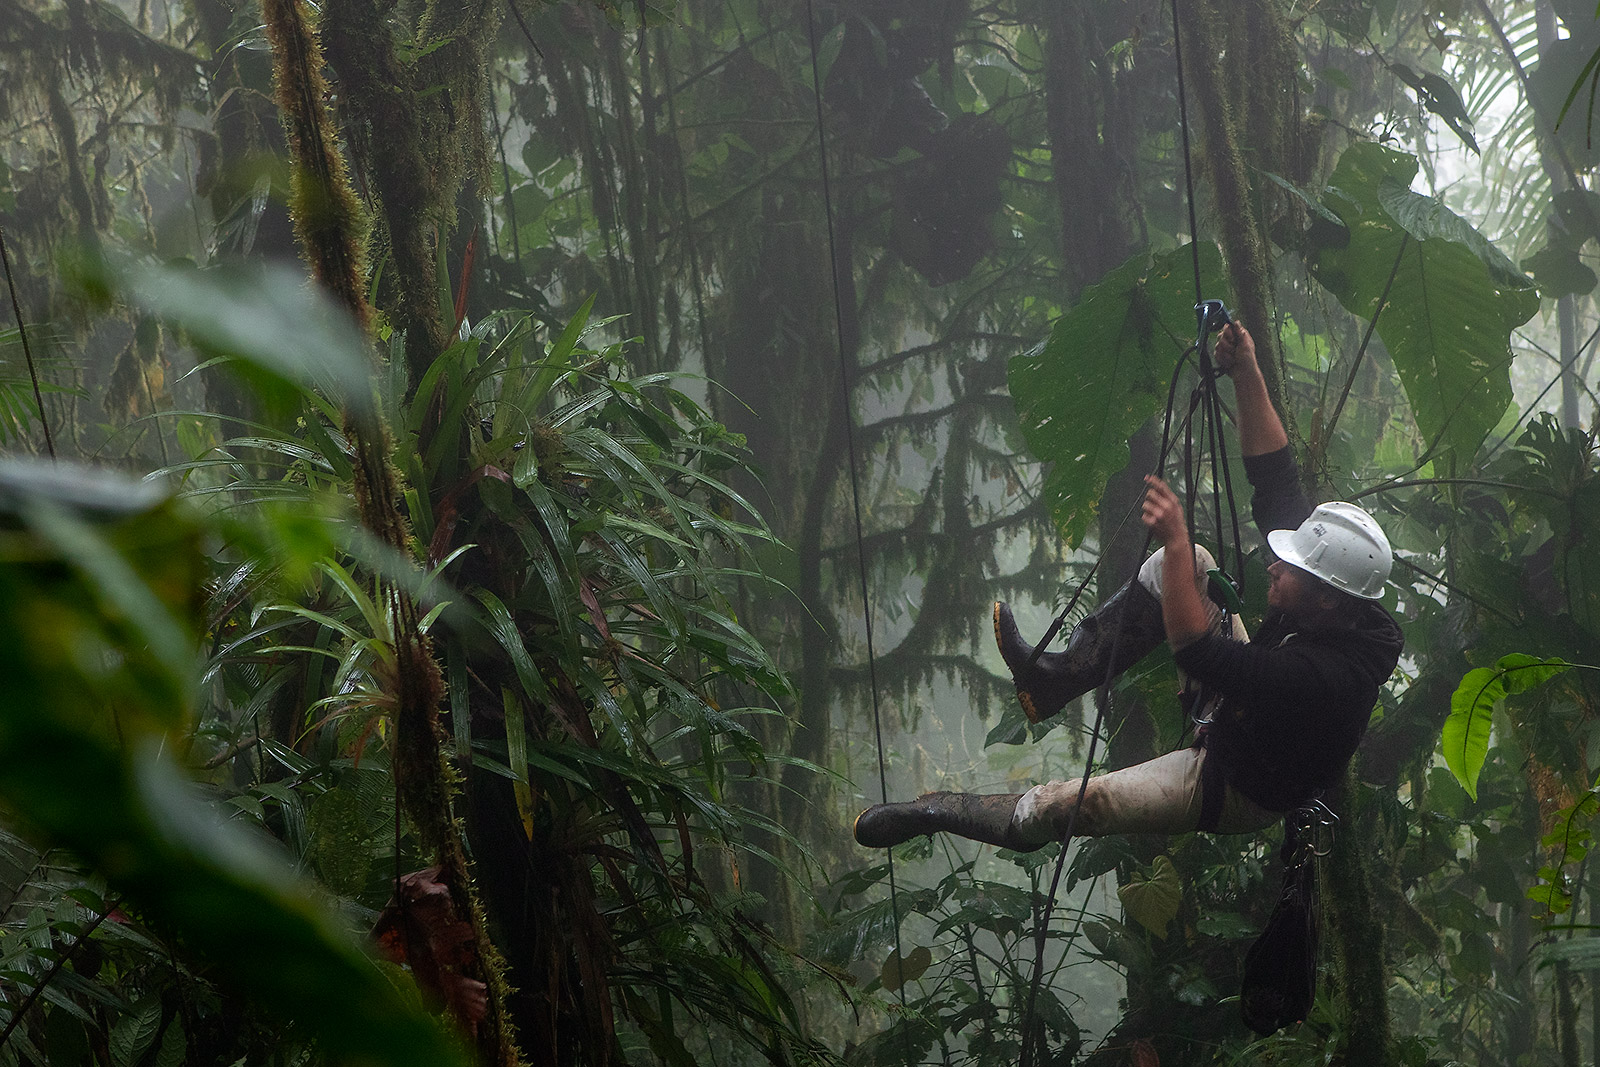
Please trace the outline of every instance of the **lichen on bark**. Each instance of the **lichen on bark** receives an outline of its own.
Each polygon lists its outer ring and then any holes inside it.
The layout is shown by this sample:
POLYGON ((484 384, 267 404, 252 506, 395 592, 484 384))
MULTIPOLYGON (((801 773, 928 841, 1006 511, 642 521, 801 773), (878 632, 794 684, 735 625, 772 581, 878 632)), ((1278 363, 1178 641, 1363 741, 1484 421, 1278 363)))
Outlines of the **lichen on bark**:
POLYGON ((499 23, 499 6, 482 0, 465 4, 428 3, 413 24, 398 27, 406 48, 397 46, 390 6, 369 0, 331 0, 323 6, 321 35, 331 66, 337 74, 348 139, 376 210, 377 235, 393 280, 392 325, 404 334, 410 380, 415 384, 451 340, 439 301, 438 246, 456 224, 456 192, 468 175, 487 175, 486 109, 488 53, 499 23))

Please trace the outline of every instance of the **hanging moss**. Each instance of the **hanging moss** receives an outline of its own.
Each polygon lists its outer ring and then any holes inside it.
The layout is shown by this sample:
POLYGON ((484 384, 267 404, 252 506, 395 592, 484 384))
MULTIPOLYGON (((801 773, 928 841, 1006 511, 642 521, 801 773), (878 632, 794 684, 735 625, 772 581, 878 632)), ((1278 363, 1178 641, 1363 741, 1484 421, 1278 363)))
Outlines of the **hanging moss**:
POLYGON ((499 5, 482 1, 454 6, 433 1, 409 25, 405 9, 397 12, 405 54, 397 47, 390 7, 367 0, 331 0, 322 8, 321 39, 339 79, 350 142, 377 207, 387 258, 394 277, 392 321, 405 334, 408 366, 414 383, 449 342, 449 326, 440 314, 437 242, 455 225, 457 192, 468 173, 487 181, 486 96, 490 46, 499 22, 499 5))
POLYGON ((65 172, 67 197, 75 217, 77 239, 87 249, 98 248, 99 238, 95 225, 95 209, 82 161, 76 121, 57 81, 51 80, 45 90, 51 126, 58 143, 65 172))
POLYGON ((152 38, 132 25, 113 5, 92 0, 47 9, 15 0, 0 0, 0 122, 11 123, 37 115, 51 86, 60 93, 62 79, 68 76, 88 82, 96 91, 122 97, 148 93, 160 114, 170 117, 199 87, 199 69, 192 54, 152 38))
POLYGON ((293 158, 291 212, 296 234, 317 280, 357 317, 364 331, 370 326, 370 309, 366 300, 365 236, 368 221, 351 187, 329 114, 323 103, 328 97, 321 51, 299 13, 297 0, 263 0, 262 12, 273 55, 277 102, 293 158))

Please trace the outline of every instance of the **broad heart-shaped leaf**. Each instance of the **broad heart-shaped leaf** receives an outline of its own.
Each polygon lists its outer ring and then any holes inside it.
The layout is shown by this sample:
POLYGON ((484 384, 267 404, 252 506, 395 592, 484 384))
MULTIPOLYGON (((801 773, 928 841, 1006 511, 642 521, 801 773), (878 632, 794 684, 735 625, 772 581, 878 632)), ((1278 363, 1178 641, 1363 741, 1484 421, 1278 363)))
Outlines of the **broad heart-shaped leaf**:
MULTIPOLYGON (((1111 272, 1102 282, 1085 290, 1081 301, 1055 324, 1047 341, 1009 362, 1008 381, 1024 438, 1032 454, 1052 465, 1045 477, 1044 496, 1065 541, 1078 545, 1094 516, 1107 479, 1129 462, 1128 440, 1147 419, 1163 410, 1173 368, 1196 332, 1192 250, 1187 246, 1155 257, 1140 254, 1111 272)), ((1222 292, 1221 258, 1214 244, 1200 244, 1202 285, 1209 299, 1222 292)))
POLYGON ((1578 252, 1568 247, 1551 243, 1523 261, 1524 267, 1532 273, 1543 295, 1550 298, 1558 298, 1565 295, 1582 295, 1591 292, 1600 282, 1593 270, 1583 263, 1578 252))
POLYGON ((1441 748, 1448 767, 1472 799, 1476 801, 1476 784, 1486 758, 1493 710, 1508 695, 1526 691, 1570 669, 1571 665, 1559 659, 1543 659, 1520 653, 1513 653, 1501 658, 1493 668, 1475 668, 1466 674, 1451 697, 1451 711, 1441 733, 1441 748))
POLYGON ((897 991, 908 982, 915 980, 927 971, 932 962, 932 954, 930 949, 923 945, 913 949, 902 959, 897 951, 892 952, 884 964, 881 973, 882 987, 889 992, 897 991))
POLYGON ((1127 914, 1160 940, 1165 938, 1168 926, 1178 913, 1182 896, 1181 880, 1171 860, 1165 854, 1155 857, 1148 879, 1131 882, 1118 888, 1118 896, 1127 914))
POLYGON ((1436 441, 1465 461, 1470 459, 1511 402, 1509 333, 1537 313, 1539 300, 1529 281, 1481 235, 1437 201, 1408 190, 1417 168, 1415 157, 1365 142, 1346 148, 1330 181, 1326 204, 1342 218, 1351 237, 1345 246, 1318 250, 1312 265, 1315 276, 1351 313, 1369 319, 1376 311, 1392 270, 1395 276, 1376 328, 1395 365, 1418 425, 1430 444, 1436 441))

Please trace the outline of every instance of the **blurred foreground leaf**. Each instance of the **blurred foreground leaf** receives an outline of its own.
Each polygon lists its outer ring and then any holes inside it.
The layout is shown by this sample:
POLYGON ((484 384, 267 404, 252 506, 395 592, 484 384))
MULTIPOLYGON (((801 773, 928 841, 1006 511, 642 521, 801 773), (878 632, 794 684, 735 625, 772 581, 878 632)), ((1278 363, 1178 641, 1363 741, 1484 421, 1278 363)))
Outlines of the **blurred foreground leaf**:
POLYGON ((203 529, 176 504, 137 482, 70 468, 0 464, 0 674, 7 682, 0 704, 0 798, 39 842, 70 848, 102 873, 127 902, 174 936, 240 991, 313 1032, 336 1059, 395 1065, 465 1063, 462 1053, 432 1019, 409 1008, 389 981, 284 863, 205 803, 167 755, 188 717, 198 625, 203 529))
POLYGON ((357 323, 294 267, 233 263, 207 269, 141 260, 116 264, 101 262, 84 265, 78 283, 104 300, 122 299, 179 330, 207 360, 230 366, 248 380, 270 408, 292 412, 299 393, 324 402, 324 412, 333 417, 341 407, 366 420, 375 413, 370 350, 357 323))

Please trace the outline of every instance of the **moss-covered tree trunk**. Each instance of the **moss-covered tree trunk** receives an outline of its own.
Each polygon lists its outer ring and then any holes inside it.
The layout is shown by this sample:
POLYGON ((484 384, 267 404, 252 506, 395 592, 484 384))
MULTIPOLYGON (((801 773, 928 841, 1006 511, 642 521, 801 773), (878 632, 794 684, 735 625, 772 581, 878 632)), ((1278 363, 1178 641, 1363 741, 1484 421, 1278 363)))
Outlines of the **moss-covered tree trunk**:
POLYGON ((406 340, 406 359, 413 387, 452 338, 440 299, 439 244, 456 225, 456 197, 467 174, 486 168, 485 111, 489 51, 499 24, 500 6, 483 0, 456 5, 436 0, 423 8, 414 25, 391 27, 392 8, 372 0, 330 0, 322 9, 321 37, 330 63, 338 74, 345 126, 378 211, 381 246, 394 282, 390 319, 406 340), (418 58, 407 62, 396 48, 397 38, 412 37, 418 58))
MULTIPOLYGON (((1268 171, 1302 178, 1315 159, 1301 143, 1302 122, 1297 95, 1299 61, 1291 31, 1272 0, 1256 0, 1224 5, 1214 0, 1197 0, 1182 8, 1181 38, 1192 118, 1199 126, 1204 176, 1213 205, 1216 235, 1224 251, 1235 316, 1251 329, 1273 403, 1292 429, 1293 419, 1284 402, 1282 356, 1277 342, 1271 246, 1267 235, 1271 200, 1254 176, 1268 171)), ((1325 860, 1326 916, 1332 954, 1338 963, 1344 1062, 1378 1067, 1390 1062, 1387 975, 1382 917, 1375 912, 1362 822, 1374 816, 1359 809, 1359 790, 1347 787, 1335 801, 1346 822, 1334 852, 1325 860)))
POLYGON ((1342 1042, 1336 1051, 1343 1065, 1381 1067, 1392 1062, 1387 994, 1386 926, 1374 906, 1371 841, 1376 840, 1378 814, 1371 803, 1363 803, 1359 785, 1351 775, 1330 802, 1342 819, 1331 854, 1321 861, 1324 914, 1336 976, 1335 988, 1346 1020, 1341 1028, 1342 1042))
MULTIPOLYGON (((444 695, 443 677, 414 599, 394 582, 381 582, 394 628, 393 673, 379 679, 392 702, 395 731, 393 762, 397 801, 440 868, 439 881, 449 889, 456 917, 472 934, 458 964, 464 976, 483 985, 486 1001, 482 1020, 457 1017, 457 1023, 471 1032, 482 1062, 500 1067, 516 1067, 520 1058, 506 1005, 504 964, 492 940, 470 874, 462 829, 453 812, 454 783, 444 753, 440 708, 444 695)), ((298 0, 264 0, 263 15, 274 55, 277 101, 288 137, 293 175, 291 210, 297 236, 314 277, 365 330, 371 328, 372 310, 366 299, 365 214, 351 186, 329 112, 321 49, 298 0)), ((356 502, 363 525, 401 558, 409 557, 410 533, 400 509, 400 478, 391 463, 389 434, 380 417, 349 413, 342 428, 352 447, 356 502)), ((388 26, 380 19, 365 28, 368 35, 386 36, 388 26)), ((395 884, 396 898, 405 900, 401 884, 395 884)))
POLYGON ((1287 137, 1300 121, 1286 94, 1298 78, 1298 61, 1293 39, 1271 0, 1256 0, 1219 6, 1214 0, 1197 0, 1180 9, 1184 72, 1193 136, 1202 150, 1196 154, 1203 187, 1196 192, 1210 200, 1213 210, 1201 216, 1216 226, 1214 235, 1222 247, 1229 277, 1231 305, 1237 319, 1252 331, 1261 367, 1276 408, 1287 417, 1282 400, 1282 359, 1277 342, 1271 259, 1262 194, 1252 179, 1251 166, 1268 171, 1288 160, 1287 137))

